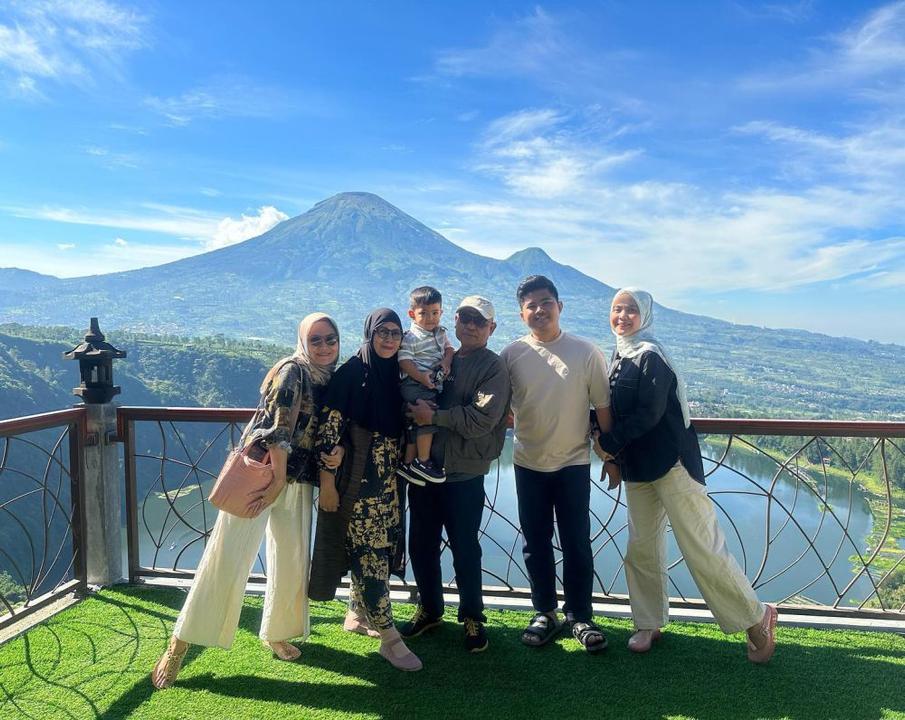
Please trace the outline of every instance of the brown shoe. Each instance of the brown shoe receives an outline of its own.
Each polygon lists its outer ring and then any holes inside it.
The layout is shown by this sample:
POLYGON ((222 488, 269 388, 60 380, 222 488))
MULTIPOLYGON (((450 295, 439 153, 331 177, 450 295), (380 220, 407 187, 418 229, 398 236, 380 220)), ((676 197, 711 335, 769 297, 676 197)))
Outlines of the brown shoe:
POLYGON ((184 647, 177 652, 175 648, 178 641, 174 636, 168 645, 167 649, 158 661, 151 673, 151 681, 153 686, 157 689, 164 689, 170 687, 174 682, 180 670, 184 658, 189 647, 188 643, 184 643, 184 647))
POLYGON ((630 638, 627 644, 629 650, 636 653, 646 653, 651 649, 653 642, 661 640, 662 634, 660 629, 653 630, 637 630, 630 638))
POLYGON ((748 657, 749 661, 760 664, 767 663, 774 654, 776 645, 775 636, 775 628, 778 617, 778 612, 775 606, 767 604, 761 624, 754 631, 757 637, 758 643, 753 642, 750 635, 747 643, 748 657))

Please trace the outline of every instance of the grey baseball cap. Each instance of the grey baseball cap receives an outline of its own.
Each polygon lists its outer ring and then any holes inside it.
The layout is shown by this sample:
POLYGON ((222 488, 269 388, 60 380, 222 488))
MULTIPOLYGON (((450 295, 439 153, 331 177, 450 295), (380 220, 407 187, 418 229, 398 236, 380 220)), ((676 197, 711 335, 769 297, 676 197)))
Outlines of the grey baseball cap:
POLYGON ((493 304, 487 298, 477 295, 471 295, 464 298, 460 303, 456 312, 464 308, 471 308, 479 312, 481 316, 488 320, 493 320, 495 316, 495 312, 493 304))

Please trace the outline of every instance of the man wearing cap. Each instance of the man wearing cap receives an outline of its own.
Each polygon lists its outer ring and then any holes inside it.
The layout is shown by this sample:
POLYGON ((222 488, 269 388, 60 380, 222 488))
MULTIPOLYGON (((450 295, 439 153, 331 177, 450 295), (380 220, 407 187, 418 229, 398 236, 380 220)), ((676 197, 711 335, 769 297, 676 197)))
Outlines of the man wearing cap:
POLYGON ((409 487, 410 524, 409 537, 409 555, 420 598, 414 617, 399 628, 404 638, 415 637, 441 624, 444 610, 440 555, 444 527, 452 554, 459 597, 458 620, 465 625, 465 647, 470 652, 481 652, 489 645, 483 624, 486 620, 482 595, 481 549, 478 536, 484 507, 484 476, 503 448, 509 408, 510 390, 509 374, 498 355, 487 348, 487 341, 496 328, 492 302, 475 294, 462 300, 455 314, 455 334, 461 345, 453 357, 450 376, 446 380, 436 409, 423 399, 410 406, 414 421, 420 425, 434 424, 440 428, 431 449, 432 460, 440 467, 446 467, 446 483, 409 487))

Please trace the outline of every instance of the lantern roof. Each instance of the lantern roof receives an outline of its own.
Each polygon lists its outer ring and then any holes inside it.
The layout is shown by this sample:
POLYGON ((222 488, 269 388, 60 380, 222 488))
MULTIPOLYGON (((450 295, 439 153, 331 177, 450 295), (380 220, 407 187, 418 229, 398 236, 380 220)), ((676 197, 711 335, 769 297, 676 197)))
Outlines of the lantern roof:
POLYGON ((64 358, 69 359, 92 358, 109 358, 114 359, 126 357, 126 351, 117 349, 111 344, 107 342, 105 336, 101 331, 96 317, 91 317, 90 322, 90 329, 85 333, 84 341, 68 352, 63 353, 64 358))

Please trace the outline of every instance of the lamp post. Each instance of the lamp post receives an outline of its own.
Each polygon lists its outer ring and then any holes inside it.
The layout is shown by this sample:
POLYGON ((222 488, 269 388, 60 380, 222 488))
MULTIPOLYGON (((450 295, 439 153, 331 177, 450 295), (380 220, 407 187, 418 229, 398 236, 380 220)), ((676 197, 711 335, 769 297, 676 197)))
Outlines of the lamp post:
POLYGON ((126 358, 126 352, 118 349, 106 341, 105 335, 100 331, 97 317, 91 317, 90 328, 86 333, 83 341, 72 350, 63 354, 63 358, 78 360, 81 380, 81 385, 73 390, 74 395, 81 396, 85 404, 100 404, 109 403, 113 397, 121 392, 121 387, 113 385, 113 377, 112 360, 126 358))
POLYGON ((78 360, 81 383, 72 392, 82 398, 86 408, 88 440, 84 449, 83 484, 86 512, 84 536, 88 584, 96 586, 106 586, 122 581, 121 481, 119 475, 119 455, 116 443, 116 408, 111 401, 122 389, 113 385, 113 359, 126 358, 126 353, 107 342, 99 327, 97 318, 93 317, 82 342, 70 351, 62 354, 65 359, 78 360))

